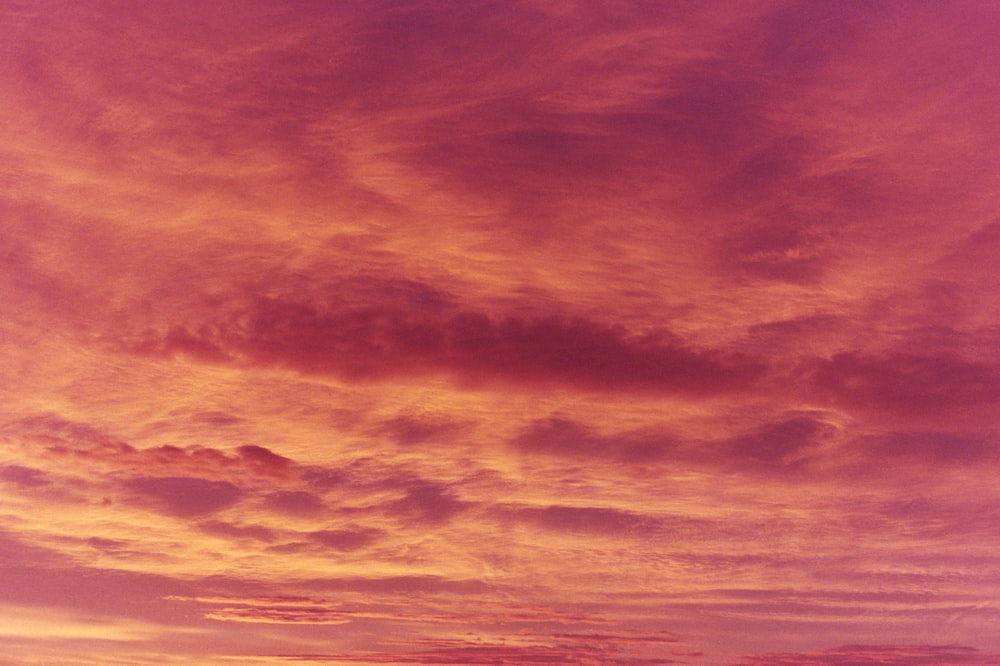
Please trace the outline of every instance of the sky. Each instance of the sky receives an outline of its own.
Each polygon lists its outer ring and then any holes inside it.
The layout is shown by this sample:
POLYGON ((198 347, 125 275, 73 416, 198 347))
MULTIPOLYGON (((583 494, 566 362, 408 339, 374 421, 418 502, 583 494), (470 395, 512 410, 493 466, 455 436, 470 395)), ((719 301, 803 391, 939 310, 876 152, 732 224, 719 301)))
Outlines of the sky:
POLYGON ((905 2, 466 0, 233 1, 0 0, 0 665, 568 664, 782 666, 1000 664, 1000 60, 1000 6, 991 1, 905 2))

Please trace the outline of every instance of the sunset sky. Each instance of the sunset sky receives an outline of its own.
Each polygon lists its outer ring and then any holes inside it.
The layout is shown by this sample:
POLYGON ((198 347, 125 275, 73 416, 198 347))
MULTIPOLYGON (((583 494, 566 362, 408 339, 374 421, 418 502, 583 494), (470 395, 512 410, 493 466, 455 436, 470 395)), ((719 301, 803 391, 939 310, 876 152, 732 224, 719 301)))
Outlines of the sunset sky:
POLYGON ((0 0, 0 665, 576 664, 766 666, 1000 664, 1000 4, 993 2, 446 0, 0 0))

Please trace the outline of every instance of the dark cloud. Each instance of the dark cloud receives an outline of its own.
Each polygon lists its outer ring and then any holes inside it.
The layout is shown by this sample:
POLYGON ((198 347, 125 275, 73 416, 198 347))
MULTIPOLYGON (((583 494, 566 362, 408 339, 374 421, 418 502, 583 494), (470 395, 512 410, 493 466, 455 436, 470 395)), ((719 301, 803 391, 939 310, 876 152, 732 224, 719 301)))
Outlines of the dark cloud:
POLYGON ((127 561, 134 563, 156 563, 170 561, 170 555, 150 552, 144 548, 139 540, 131 539, 113 539, 95 536, 85 538, 69 537, 59 537, 60 540, 72 543, 82 543, 104 556, 100 560, 127 561))
POLYGON ((219 450, 200 446, 180 447, 168 444, 136 451, 135 459, 147 465, 162 469, 200 469, 204 472, 224 470, 233 466, 233 461, 231 457, 219 450))
POLYGON ((320 530, 309 533, 310 538, 316 543, 324 547, 339 551, 348 552, 358 550, 372 544, 383 535, 382 531, 375 529, 359 528, 357 529, 320 530))
POLYGON ((848 645, 840 647, 811 653, 777 653, 743 658, 737 666, 856 666, 875 664, 890 666, 911 666, 924 665, 933 666, 971 664, 995 666, 1000 664, 1000 655, 982 653, 974 648, 955 645, 848 645))
POLYGON ((828 349, 833 345, 839 344, 842 339, 856 324, 842 314, 824 313, 786 319, 779 319, 749 326, 743 343, 749 354, 765 358, 795 359, 801 356, 805 350, 820 349, 828 349))
POLYGON ((292 461, 285 457, 274 453, 267 448, 255 445, 246 445, 236 448, 239 459, 255 472, 264 476, 283 477, 288 473, 292 465, 292 461))
POLYGON ((102 552, 112 553, 116 553, 125 549, 129 546, 129 542, 117 539, 107 539, 99 537, 90 537, 86 539, 86 543, 93 548, 102 552))
POLYGON ((783 188, 788 189, 793 188, 802 177, 810 147, 804 138, 799 136, 779 136, 761 147, 753 150, 737 162, 716 186, 715 197, 728 199, 746 206, 765 204, 773 205, 775 193, 783 188))
POLYGON ((402 650, 394 652, 363 652, 352 655, 331 653, 317 654, 283 655, 278 658, 299 662, 351 662, 361 658, 368 664, 397 664, 401 662, 432 665, 461 664, 475 665, 518 664, 563 664, 568 663, 634 666, 686 663, 666 656, 641 656, 641 640, 630 644, 629 638, 611 635, 593 636, 556 633, 548 636, 540 635, 522 636, 521 644, 517 645, 495 642, 432 638, 414 639, 402 650))
POLYGON ((258 525, 239 525, 217 520, 210 520, 199 523, 196 527, 206 533, 231 539, 250 539, 269 543, 274 541, 276 537, 274 530, 258 525))
MULTIPOLYGON (((355 379, 442 373, 453 375, 465 384, 520 383, 570 386, 593 390, 635 390, 700 395, 724 392, 746 387, 762 374, 764 367, 750 358, 717 350, 698 350, 682 345, 666 334, 633 333, 623 328, 579 318, 508 318, 496 320, 480 313, 464 312, 445 319, 425 312, 385 309, 378 306, 340 311, 324 311, 311 304, 275 299, 259 299, 256 308, 245 316, 250 325, 239 329, 228 324, 202 333, 211 337, 211 344, 266 365, 281 365, 308 373, 329 373, 355 379)), ((157 342, 163 354, 170 351, 157 342)))
MULTIPOLYGON (((173 325, 162 338, 161 346, 156 351, 169 355, 182 354, 204 362, 222 362, 228 360, 229 356, 220 348, 208 341, 209 330, 206 326, 195 332, 189 332, 185 327, 178 325, 173 325)), ((141 353, 146 350, 140 347, 137 351, 141 353)))
POLYGON ((946 411, 953 408, 990 405, 1000 400, 1000 367, 988 363, 966 360, 950 355, 891 354, 880 356, 867 355, 859 352, 842 352, 818 363, 812 377, 813 386, 820 394, 852 407, 876 407, 884 410, 911 415, 946 411))
POLYGON ((525 454, 547 454, 581 462, 596 459, 640 465, 651 463, 664 462, 720 468, 736 471, 788 470, 802 468, 824 454, 821 447, 838 433, 837 427, 818 416, 794 414, 785 419, 765 424, 741 435, 714 441, 688 441, 660 432, 627 432, 599 435, 584 425, 570 419, 555 417, 534 421, 510 442, 515 449, 525 454))
POLYGON ((38 545, 17 535, 16 532, 0 529, 0 562, 9 565, 27 565, 44 566, 67 565, 71 562, 70 558, 57 551, 44 546, 38 545))
POLYGON ((744 279, 748 276, 797 283, 817 283, 830 260, 822 236, 807 224, 794 222, 794 216, 786 215, 793 220, 777 220, 765 225, 742 229, 724 241, 719 250, 719 259, 722 271, 744 279))
POLYGON ((216 476, 226 480, 238 469, 258 478, 283 479, 290 477, 297 468, 293 461, 264 447, 256 445, 244 445, 236 448, 235 453, 229 453, 215 448, 195 445, 183 447, 166 444, 140 449, 113 437, 106 432, 89 424, 72 422, 53 415, 41 415, 18 420, 15 424, 26 433, 43 437, 46 452, 52 456, 73 458, 98 463, 107 463, 145 475, 180 477, 193 476, 216 476))
POLYGON ((974 268, 981 277, 986 278, 992 274, 997 254, 1000 250, 1000 219, 996 219, 977 229, 967 237, 957 250, 942 259, 945 263, 963 265, 967 268, 974 268))
POLYGON ((179 625, 190 622, 190 616, 174 603, 164 601, 164 596, 193 591, 188 584, 160 575, 84 567, 57 569, 34 567, 14 567, 2 565, 0 573, 5 582, 3 594, 5 602, 45 608, 62 608, 91 613, 117 614, 127 607, 129 618, 179 625))
POLYGON ((314 548, 312 543, 301 541, 292 541, 283 543, 268 547, 268 552, 276 553, 282 555, 292 555, 302 553, 314 548))
POLYGON ((14 431, 20 434, 33 434, 65 438, 69 442, 83 444, 90 442, 98 442, 104 444, 112 444, 128 447, 120 442, 111 442, 112 438, 107 432, 87 423, 70 420, 53 413, 46 413, 17 419, 11 425, 14 431))
POLYGON ((151 506, 167 514, 182 518, 191 518, 217 512, 231 506, 240 500, 243 494, 239 487, 226 481, 215 481, 192 477, 140 477, 123 481, 123 487, 135 494, 140 498, 151 502, 151 506))
POLYGON ((1000 537, 1000 527, 992 521, 982 518, 1000 511, 1000 500, 989 497, 965 500, 919 495, 882 502, 866 508, 867 512, 858 516, 856 522, 861 529, 876 530, 886 534, 891 533, 934 539, 953 539, 961 536, 968 539, 994 540, 1000 537))
POLYGON ((232 606, 207 612, 204 616, 210 620, 267 623, 320 625, 325 624, 345 624, 353 619, 353 613, 308 605, 297 606, 287 603, 270 607, 260 604, 249 606, 232 606))
POLYGON ((376 594, 438 594, 481 595, 494 591, 490 584, 476 579, 453 579, 437 575, 412 575, 408 576, 330 578, 313 579, 302 581, 302 585, 310 590, 325 591, 357 592, 376 594))
POLYGON ((613 536, 629 536, 639 538, 647 538, 660 531, 663 526, 661 519, 639 513, 617 509, 598 507, 583 507, 552 505, 544 507, 524 507, 503 509, 501 515, 537 525, 549 530, 613 536))
POLYGON ((466 507, 466 503, 456 499, 447 487, 429 482, 417 482, 411 484, 407 490, 404 498, 387 504, 385 508, 389 514, 408 524, 439 524, 447 522, 466 507))
POLYGON ((116 617, 126 608, 130 618, 180 625, 190 621, 190 616, 175 603, 163 600, 171 595, 198 594, 198 585, 161 575, 123 570, 79 566, 65 561, 60 567, 41 559, 29 564, 16 564, 6 559, 0 565, 0 580, 4 581, 2 596, 5 603, 18 604, 31 607, 69 609, 91 613, 100 613, 116 617))
POLYGON ((640 464, 660 460, 668 455, 677 453, 679 445, 673 438, 665 435, 629 433, 622 433, 611 436, 597 435, 583 425, 572 420, 558 416, 533 422, 511 442, 516 449, 525 453, 542 453, 580 460, 595 458, 640 464))
POLYGON ((10 483, 23 489, 37 488, 51 483, 44 471, 15 464, 9 465, 0 465, 0 481, 10 483))
MULTIPOLYGON (((834 54, 842 54, 865 24, 862 11, 817 11, 796 5, 762 18, 759 28, 727 34, 719 42, 688 47, 700 57, 683 58, 683 45, 669 55, 661 50, 669 40, 628 40, 637 27, 668 33, 679 24, 712 23, 711 12, 643 9, 640 25, 635 14, 607 17, 601 31, 606 36, 618 35, 622 47, 588 56, 585 49, 562 48, 559 59, 536 62, 524 78, 537 81, 534 93, 492 100, 453 120, 458 129, 444 139, 435 131, 406 158, 414 167, 439 173, 448 185, 505 202, 502 233, 513 229, 532 238, 562 239, 595 222, 578 213, 591 203, 618 200, 621 207, 674 196, 673 182, 691 182, 712 205, 745 210, 748 204, 785 197, 805 180, 810 151, 820 150, 790 122, 778 123, 772 113, 834 54), (615 105, 551 104, 549 98, 571 97, 564 88, 571 75, 584 82, 592 97, 618 100, 615 105), (623 66, 631 57, 643 63, 641 93, 621 84, 620 74, 635 75, 635 70, 623 66), (814 40, 790 40, 771 23, 796 26, 796 34, 814 34, 814 40), (571 197, 576 209, 567 212, 565 202, 571 197), (790 56, 807 51, 810 57, 790 56)), ((814 279, 819 265, 814 256, 798 261, 784 255, 780 261, 748 262, 747 268, 775 278, 814 279)), ((557 32, 583 28, 597 13, 568 11, 557 32)), ((518 35, 533 34, 546 22, 535 18, 518 29, 518 35)))
POLYGON ((201 410, 190 413, 189 417, 192 422, 211 426, 229 426, 239 424, 245 422, 245 419, 223 411, 215 410, 201 410))
POLYGON ((192 332, 186 326, 174 324, 161 337, 149 332, 140 339, 128 345, 129 351, 135 354, 172 357, 179 355, 189 356, 194 359, 204 362, 219 363, 232 359, 221 347, 211 340, 213 333, 209 327, 203 325, 198 331, 192 332))
POLYGON ((865 453, 883 459, 905 459, 915 462, 922 462, 935 467, 952 464, 971 465, 1000 462, 1000 448, 997 444, 999 433, 990 431, 974 432, 922 431, 911 432, 895 432, 862 437, 855 442, 856 446, 865 453))
POLYGON ((818 453, 817 449, 826 441, 836 434, 837 428, 830 423, 810 417, 800 416, 776 423, 769 424, 757 430, 722 442, 718 449, 722 455, 721 460, 727 460, 741 464, 752 464, 770 467, 795 467, 805 464, 818 453))
POLYGON ((310 487, 322 491, 328 490, 342 485, 347 481, 348 476, 345 472, 341 470, 318 467, 307 467, 301 473, 301 479, 310 487))
POLYGON ((264 506, 268 509, 293 516, 307 517, 317 515, 325 510, 326 506, 321 497, 310 492, 285 490, 270 493, 263 498, 264 506))
POLYGON ((440 419, 403 415, 381 422, 374 432, 388 435, 401 444, 407 445, 425 443, 433 443, 439 440, 446 440, 457 433, 468 427, 469 424, 460 422, 440 419))
POLYGON ((577 456, 584 457, 606 455, 610 442, 595 436, 579 423, 565 418, 553 417, 534 422, 511 443, 518 449, 527 452, 540 452, 573 457, 577 456))
MULTIPOLYGON (((644 73, 643 93, 626 105, 610 104, 605 109, 582 104, 564 106, 524 98, 497 100, 453 121, 460 130, 443 139, 437 131, 402 158, 414 168, 433 173, 452 191, 486 198, 498 206, 496 236, 517 247, 574 243, 574 239, 596 238, 603 242, 618 235, 618 230, 601 223, 608 210, 665 209, 675 203, 677 182, 692 183, 692 188, 709 190, 698 177, 711 178, 762 140, 763 112, 770 94, 764 82, 744 79, 746 71, 723 62, 700 59, 696 64, 652 66, 644 73)), ((604 66, 584 77, 597 95, 613 96, 621 84, 610 75, 617 61, 611 55, 604 66)), ((542 94, 557 97, 566 94, 560 81, 541 81, 542 94)), ((642 49, 652 63, 663 57, 654 48, 642 49)), ((653 241, 666 245, 669 233, 653 241)), ((561 64, 568 69, 584 65, 573 62, 561 64)), ((706 190, 706 199, 716 199, 706 190)))

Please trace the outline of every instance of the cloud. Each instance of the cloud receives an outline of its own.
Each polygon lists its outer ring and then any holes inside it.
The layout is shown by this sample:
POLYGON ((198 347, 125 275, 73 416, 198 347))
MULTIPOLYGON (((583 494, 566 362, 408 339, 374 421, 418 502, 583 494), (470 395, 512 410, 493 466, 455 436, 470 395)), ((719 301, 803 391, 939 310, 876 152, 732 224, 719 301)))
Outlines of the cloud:
POLYGON ((962 270, 964 279, 981 280, 987 280, 994 275, 995 265, 992 260, 1000 249, 1000 217, 987 223, 970 233, 956 249, 942 258, 941 263, 951 268, 962 270))
POLYGON ((463 597, 474 595, 486 595, 496 590, 490 583, 473 578, 452 578, 435 574, 406 575, 370 577, 311 578, 300 582, 304 587, 317 591, 356 592, 364 594, 387 594, 391 595, 410 594, 437 594, 441 595, 454 594, 463 597))
MULTIPOLYGON (((332 598, 320 596, 267 596, 251 597, 219 596, 177 600, 197 604, 206 609, 205 616, 214 620, 287 624, 342 624, 353 621, 362 624, 373 620, 392 624, 396 634, 401 635, 430 626, 438 627, 458 623, 468 627, 486 626, 490 627, 503 626, 516 627, 521 637, 532 635, 522 627, 529 625, 556 626, 567 623, 592 629, 592 625, 600 625, 605 630, 600 633, 555 633, 544 637, 565 641, 595 641, 658 645, 677 643, 678 639, 667 632, 650 632, 635 630, 616 630, 600 620, 591 621, 545 606, 520 608, 516 614, 507 616, 494 600, 478 600, 474 610, 460 600, 443 598, 439 595, 428 596, 425 589, 423 594, 406 593, 395 602, 371 602, 368 592, 341 592, 332 598)), ((417 638, 419 644, 426 640, 417 638)))
POLYGON ((36 488, 50 484, 51 482, 44 471, 37 469, 13 464, 11 465, 0 465, 0 481, 10 483, 23 489, 29 489, 36 488))
POLYGON ((545 529, 564 532, 573 532, 612 536, 628 536, 636 538, 647 538, 661 531, 663 524, 661 519, 635 512, 603 507, 583 507, 556 505, 541 507, 514 507, 503 509, 501 515, 537 525, 545 529))
POLYGON ((263 498, 264 506, 270 510, 293 516, 306 517, 314 516, 324 511, 326 506, 321 497, 306 491, 283 490, 270 493, 263 498))
POLYGON ((53 413, 44 413, 18 418, 11 425, 15 432, 27 434, 31 433, 59 435, 74 439, 93 440, 107 439, 107 434, 92 425, 63 418, 53 413))
POLYGON ((447 440, 469 428, 469 422, 450 421, 445 419, 414 416, 404 414, 382 422, 374 431, 380 434, 387 434, 400 444, 409 445, 416 444, 433 443, 439 440, 447 440))
POLYGON ((245 419, 223 411, 217 410, 198 410, 189 414, 188 417, 192 422, 202 425, 215 426, 229 426, 244 423, 245 419))
POLYGON ((12 567, 25 565, 42 566, 57 566, 70 564, 70 559, 59 551, 36 543, 19 535, 17 531, 0 529, 0 561, 12 567))
POLYGON ((239 487, 227 481, 216 481, 193 477, 137 477, 122 482, 123 487, 133 493, 141 500, 147 501, 159 511, 181 518, 192 518, 218 512, 233 505, 241 499, 243 493, 239 487))
POLYGON ((31 434, 46 438, 44 444, 46 452, 53 457, 75 459, 80 462, 109 466, 119 469, 163 476, 214 476, 225 480, 238 470, 260 479, 280 480, 294 476, 298 467, 289 459, 259 445, 240 445, 231 454, 216 448, 197 445, 181 447, 170 444, 163 444, 140 449, 92 425, 68 420, 51 413, 17 419, 12 426, 20 435, 31 434))
POLYGON ((509 643, 487 637, 476 640, 448 639, 428 639, 413 640, 393 652, 367 652, 353 655, 331 653, 317 654, 281 655, 277 658, 293 662, 350 662, 362 657, 367 664, 399 663, 402 658, 406 663, 423 664, 501 664, 506 663, 529 664, 573 663, 588 664, 617 664, 634 666, 685 663, 668 657, 656 656, 644 656, 629 643, 629 638, 611 635, 590 635, 556 634, 547 636, 529 634, 520 636, 518 643, 509 643))
POLYGON ((260 525, 239 525, 217 520, 209 520, 198 523, 197 528, 208 534, 233 539, 250 539, 270 543, 276 539, 276 534, 274 530, 260 525))
POLYGON ((812 458, 818 455, 824 442, 831 440, 837 432, 837 428, 828 422, 807 416, 797 416, 781 422, 768 424, 754 431, 724 441, 716 449, 725 459, 738 464, 751 464, 782 468, 793 468, 806 464, 812 458))
POLYGON ((194 602, 208 607, 204 615, 205 619, 228 622, 246 622, 272 624, 291 624, 328 625, 345 624, 357 617, 365 617, 365 613, 350 609, 340 609, 331 604, 306 597, 265 597, 261 598, 200 597, 192 599, 180 599, 183 601, 194 602))
POLYGON ((609 436, 599 436, 583 425, 572 420, 557 416, 533 422, 511 441, 512 447, 525 454, 546 454, 584 461, 590 458, 613 460, 629 463, 639 463, 654 462, 665 457, 680 455, 679 444, 676 439, 666 435, 633 433, 620 433, 609 436))
POLYGON ((247 464, 251 470, 261 475, 281 478, 286 477, 292 465, 289 458, 276 454, 267 448, 255 445, 244 445, 237 448, 237 453, 241 462, 247 464))
POLYGON ((347 474, 341 470, 315 466, 310 466, 303 469, 301 473, 301 478, 310 487, 321 491, 325 491, 342 485, 347 482, 347 474))
MULTIPOLYGON (((101 622, 125 612, 174 624, 117 659, 142 664, 166 653, 195 662, 265 659, 437 663, 720 663, 735 653, 836 662, 959 662, 970 653, 954 647, 850 647, 799 654, 809 646, 919 637, 997 652, 990 592, 996 589, 996 478, 1000 366, 996 296, 999 14, 989 3, 647 2, 391 0, 112 3, 105 0, 0 2, 0 313, 0 580, 15 605, 70 607, 101 622), (675 644, 651 629, 678 622, 704 645, 675 644), (227 602, 203 601, 223 589, 227 602)), ((25 661, 106 663, 58 642, 7 638, 25 661)))
POLYGON ((878 356, 855 352, 843 352, 817 363, 812 378, 812 384, 820 395, 829 397, 847 406, 864 408, 870 405, 881 409, 913 415, 924 413, 938 413, 961 407, 984 407, 1000 401, 1000 368, 987 362, 966 360, 950 355, 889 354, 878 356))
POLYGON ((759 664, 766 664, 776 666, 854 666, 864 664, 883 664, 888 666, 935 665, 947 664, 956 666, 963 664, 1000 665, 1000 655, 987 654, 970 647, 954 645, 848 645, 818 652, 771 654, 749 657, 740 662, 738 666, 751 666, 759 664))
POLYGON ((392 516, 408 524, 434 525, 446 523, 460 512, 466 508, 466 503, 455 498, 447 487, 429 482, 416 482, 409 485, 403 498, 389 503, 384 508, 392 516))
POLYGON ((639 466, 659 463, 755 473, 766 469, 787 471, 804 468, 815 459, 829 455, 824 447, 838 435, 838 427, 821 416, 792 413, 785 419, 767 423, 742 434, 727 438, 707 441, 665 433, 665 428, 613 433, 605 435, 595 433, 583 424, 561 417, 553 417, 534 421, 510 442, 522 454, 546 454, 584 463, 591 459, 619 462, 639 466))
MULTIPOLYGON (((923 495, 916 495, 912 497, 885 500, 867 508, 865 515, 859 516, 858 523, 886 532, 896 532, 909 536, 921 536, 926 538, 941 539, 962 535, 970 539, 992 540, 1000 536, 1000 528, 989 521, 982 520, 982 516, 996 510, 1000 502, 993 498, 968 499, 946 498, 923 495)), ((971 561, 975 556, 970 552, 967 558, 971 561)))
POLYGON ((153 573, 82 566, 64 561, 59 567, 40 560, 31 564, 14 564, 8 561, 0 566, 0 575, 4 580, 3 600, 7 602, 42 608, 75 609, 91 613, 100 613, 117 618, 123 607, 129 608, 129 617, 159 621, 174 625, 182 625, 189 620, 187 614, 175 604, 163 602, 165 596, 190 594, 198 585, 153 573))
POLYGON ((734 278, 743 279, 747 277, 786 281, 794 283, 817 283, 831 261, 822 232, 805 223, 796 221, 792 213, 777 211, 776 220, 742 229, 722 242, 718 250, 722 270, 733 274, 734 278))
POLYGON ((114 539, 107 539, 99 537, 91 537, 86 540, 87 544, 97 550, 110 553, 115 553, 123 551, 130 544, 127 541, 114 539))
MULTIPOLYGON (((763 365, 741 355, 717 350, 695 350, 672 340, 668 334, 633 333, 623 328, 581 318, 542 317, 494 319, 478 312, 461 312, 446 319, 421 310, 407 311, 378 306, 327 311, 313 304, 281 299, 257 299, 254 309, 241 315, 247 326, 224 323, 189 335, 207 337, 205 344, 219 349, 226 359, 246 358, 256 364, 285 366, 308 374, 332 374, 354 380, 444 373, 456 377, 465 385, 480 387, 498 383, 579 387, 586 390, 627 390, 698 395, 721 393, 747 387, 763 374, 763 365)), ((163 338, 146 340, 130 348, 141 353, 173 354, 168 332, 163 338)))
POLYGON ((1000 462, 1000 452, 996 449, 997 433, 988 431, 975 432, 921 431, 896 432, 860 437, 856 443, 857 447, 879 458, 894 459, 903 459, 936 467, 943 465, 974 465, 1000 462))
MULTIPOLYGON (((184 326, 174 325, 166 333, 155 351, 167 355, 183 354, 204 362, 222 362, 228 360, 229 356, 219 347, 208 340, 209 330, 206 326, 196 333, 189 332, 184 326)), ((135 351, 140 352, 146 351, 145 347, 139 346, 135 351)))
POLYGON ((309 537, 316 543, 324 547, 338 551, 347 552, 358 550, 364 548, 378 540, 383 534, 382 530, 367 528, 350 528, 352 529, 319 530, 309 533, 309 537))

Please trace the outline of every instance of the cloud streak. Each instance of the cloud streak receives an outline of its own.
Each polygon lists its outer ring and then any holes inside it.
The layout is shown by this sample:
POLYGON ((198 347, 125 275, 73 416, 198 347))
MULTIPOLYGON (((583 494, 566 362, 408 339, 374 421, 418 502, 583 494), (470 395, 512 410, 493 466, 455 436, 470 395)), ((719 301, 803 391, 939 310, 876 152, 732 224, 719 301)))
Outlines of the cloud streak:
POLYGON ((622 390, 702 395, 739 390, 748 386, 764 372, 763 363, 734 352, 692 349, 665 333, 636 334, 621 328, 583 319, 506 317, 499 320, 477 312, 464 311, 445 318, 421 311, 374 306, 324 311, 307 303, 272 298, 258 303, 250 311, 237 314, 237 320, 248 324, 224 323, 194 332, 175 325, 161 336, 151 336, 125 346, 136 353, 168 356, 183 354, 200 361, 284 366, 308 374, 332 374, 351 380, 385 379, 400 376, 446 374, 471 387, 513 384, 571 386, 592 390, 622 390))

